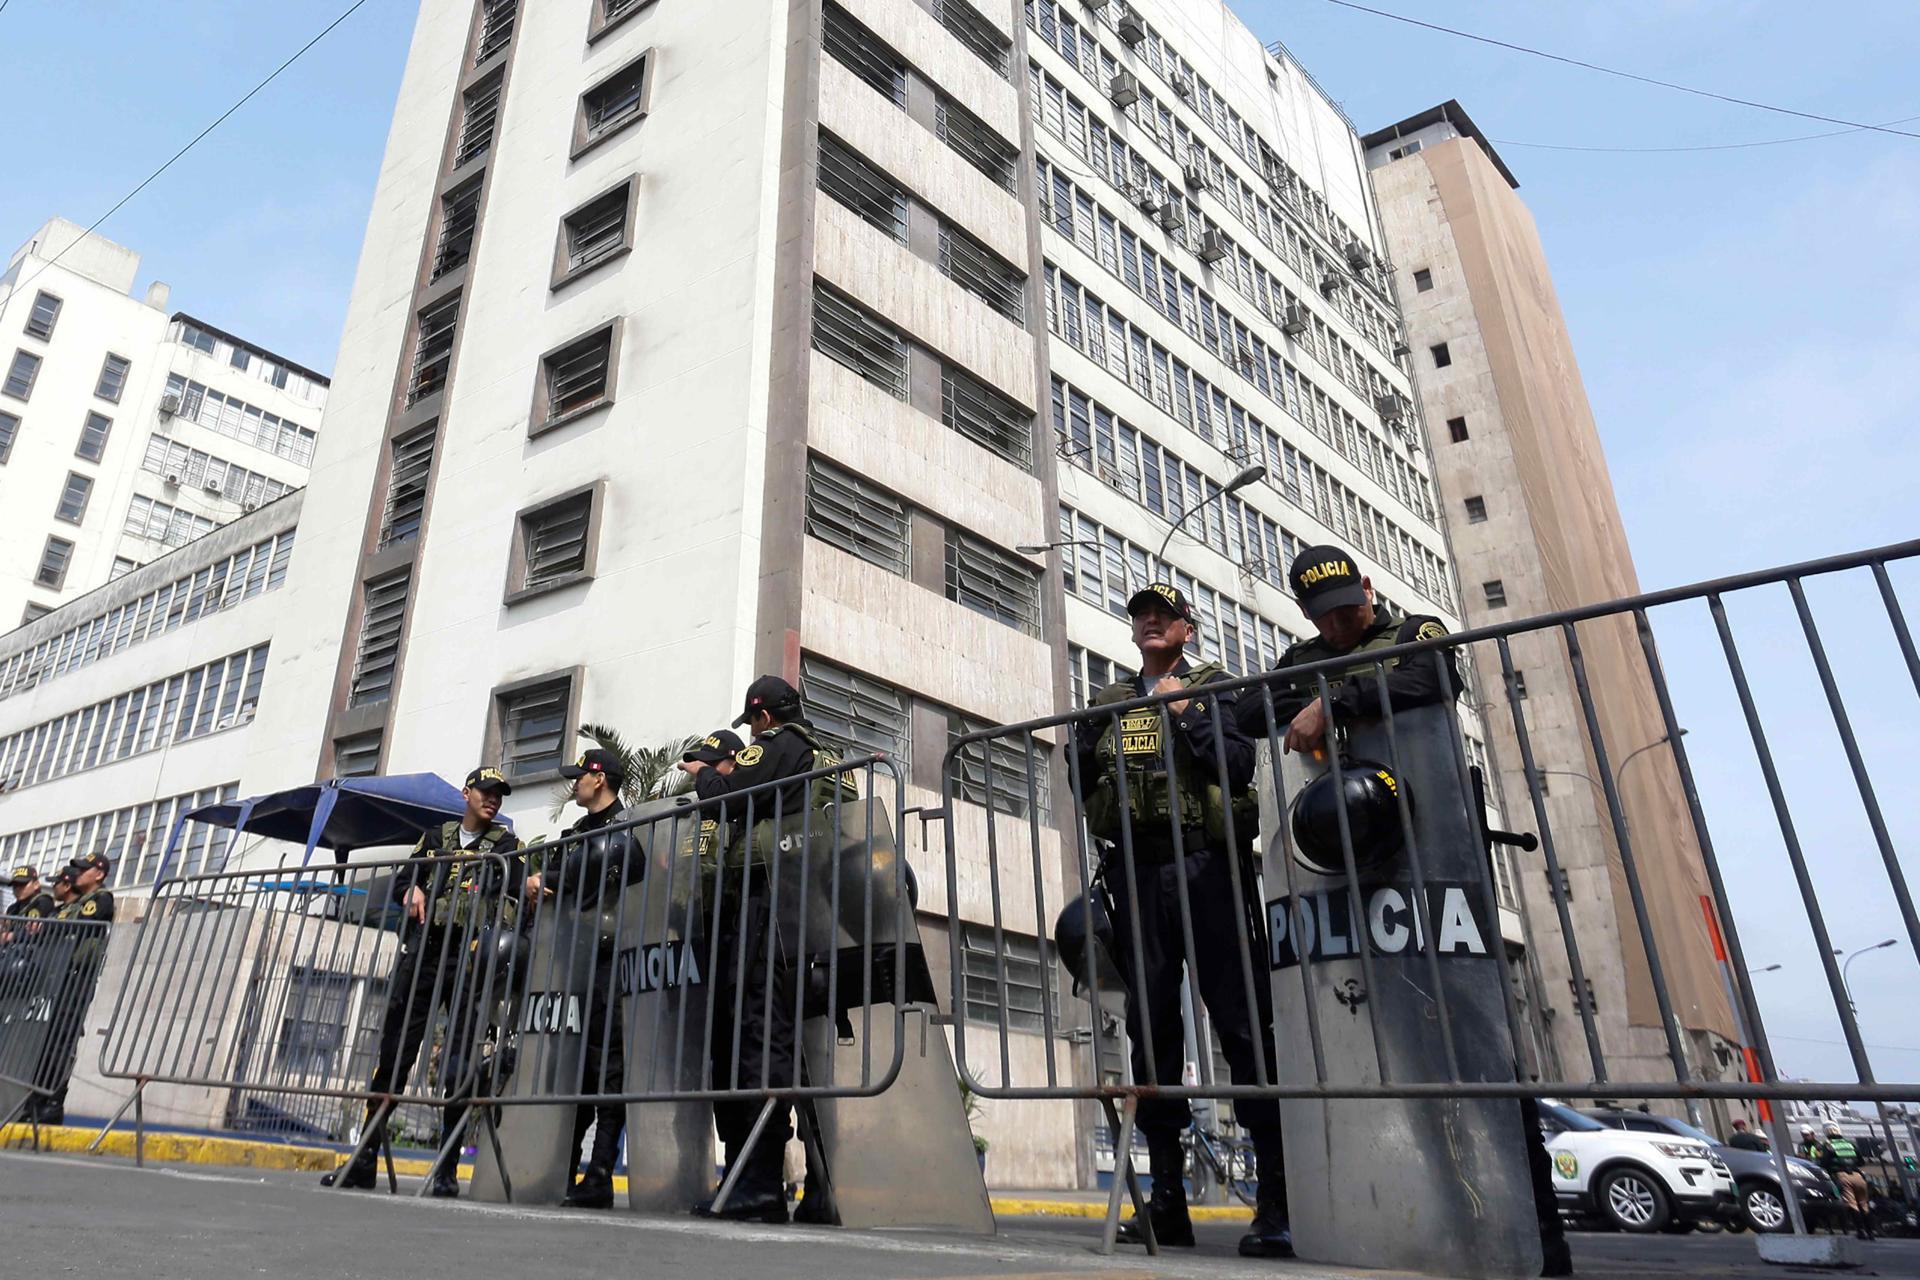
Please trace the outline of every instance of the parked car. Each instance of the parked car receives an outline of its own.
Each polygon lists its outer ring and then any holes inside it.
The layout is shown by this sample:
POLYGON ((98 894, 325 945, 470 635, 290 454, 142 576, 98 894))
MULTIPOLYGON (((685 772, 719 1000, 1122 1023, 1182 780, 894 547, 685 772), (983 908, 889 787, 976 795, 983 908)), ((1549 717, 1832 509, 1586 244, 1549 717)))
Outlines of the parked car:
MULTIPOLYGON (((1584 1109, 1583 1114, 1608 1127, 1638 1132, 1678 1135, 1707 1143, 1732 1174, 1738 1191, 1743 1224, 1757 1232, 1788 1232, 1792 1224, 1781 1191, 1774 1155, 1728 1146, 1694 1126, 1673 1116, 1613 1108, 1584 1109)), ((1789 1155, 1789 1165, 1809 1230, 1829 1224, 1838 1203, 1837 1190, 1828 1176, 1817 1164, 1789 1155)))
POLYGON ((1540 1127, 1552 1166, 1553 1185, 1563 1213, 1578 1218, 1592 1217, 1618 1230, 1639 1233, 1688 1228, 1699 1222, 1734 1223, 1741 1220, 1734 1181, 1725 1164, 1713 1155, 1710 1143, 1689 1137, 1609 1128, 1557 1102, 1543 1099, 1539 1105, 1540 1127))

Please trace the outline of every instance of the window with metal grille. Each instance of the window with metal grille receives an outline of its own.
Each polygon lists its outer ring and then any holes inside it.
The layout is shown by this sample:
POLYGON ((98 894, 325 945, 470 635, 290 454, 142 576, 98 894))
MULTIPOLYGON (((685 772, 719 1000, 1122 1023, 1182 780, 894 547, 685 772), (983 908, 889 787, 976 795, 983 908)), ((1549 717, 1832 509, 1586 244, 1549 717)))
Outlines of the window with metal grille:
POLYGON ((542 395, 537 410, 536 428, 604 402, 609 396, 609 379, 613 342, 613 327, 609 326, 574 341, 542 359, 542 395))
POLYGON ((0 464, 5 464, 9 458, 21 425, 21 419, 16 415, 0 412, 0 464))
POLYGON ((82 522, 89 501, 93 483, 91 478, 75 473, 69 473, 56 509, 55 518, 77 525, 82 522))
POLYGON ((1464 501, 1464 506, 1469 523, 1485 522, 1488 518, 1485 500, 1483 496, 1469 496, 1464 501))
POLYGON ((459 311, 460 300, 457 295, 421 312, 418 317, 414 356, 408 386, 406 403, 410 406, 443 389, 450 366, 459 311))
POLYGON ((24 350, 17 350, 4 383, 0 383, 0 392, 24 401, 29 399, 42 362, 40 357, 24 350))
POLYGON ((96 412, 89 412, 86 417, 76 450, 76 456, 85 460, 97 462, 101 459, 112 427, 112 420, 96 412))
POLYGON ((460 138, 455 159, 455 167, 466 165, 486 154, 491 147, 496 131, 503 81, 501 76, 497 75, 466 91, 463 97, 463 111, 460 138))
POLYGON ((65 539, 50 536, 47 540, 35 576, 36 585, 56 590, 63 586, 66 573, 70 565, 74 546, 72 542, 65 539))
POLYGON ((1037 637, 1040 631, 1039 574, 1031 564, 961 530, 947 528, 945 577, 947 598, 995 620, 1037 637))
POLYGON ((910 516, 907 506, 891 494, 813 455, 808 460, 805 523, 806 533, 901 576, 907 575, 910 543, 910 516))
POLYGON ((904 691, 810 655, 803 655, 801 665, 801 690, 807 716, 823 739, 849 758, 885 753, 907 772, 911 758, 911 701, 904 691))
POLYGON ((1007 1030, 1044 1034, 1051 1027, 1060 1030, 1059 985, 1055 978, 1053 946, 1029 935, 1001 931, 1002 947, 996 947, 994 929, 989 925, 963 922, 961 955, 967 1020, 999 1027, 1003 1007, 1007 1030))
POLYGON ((942 420, 946 426, 1023 469, 1031 470, 1033 416, 1007 397, 954 366, 942 365, 942 420))
POLYGON ((558 585, 585 575, 589 564, 589 535, 592 523, 594 490, 587 489, 522 513, 519 520, 523 567, 519 589, 527 591, 558 585))
POLYGON ((470 258, 474 242, 482 183, 480 175, 475 177, 443 196, 441 202, 441 227, 430 279, 436 280, 465 265, 470 258))
POLYGON ((422 524, 436 442, 436 424, 430 424, 392 442, 392 463, 379 540, 380 549, 417 538, 422 524))
POLYGON ((943 274, 1003 316, 1017 324, 1024 323, 1024 306, 1027 277, 968 233, 944 222, 939 231, 939 268, 943 274))
POLYGON ((888 324, 870 314, 839 292, 817 281, 814 288, 813 347, 900 400, 909 397, 909 355, 906 343, 888 324))
POLYGON ((900 244, 908 241, 908 199, 906 193, 890 176, 867 161, 838 138, 823 130, 820 134, 818 183, 821 190, 900 244))
POLYGON ((634 190, 634 181, 630 179, 567 215, 563 220, 563 255, 556 281, 568 279, 609 259, 621 251, 630 248, 628 233, 628 217, 634 190))
POLYGON ((410 567, 365 582, 363 590, 364 606, 360 637, 350 681, 348 701, 350 706, 370 705, 391 700, 410 589, 410 567))
POLYGON ((512 781, 557 771, 563 762, 563 751, 572 734, 567 722, 572 690, 572 676, 562 676, 495 694, 495 708, 501 743, 500 757, 502 769, 512 781))
POLYGON ((1503 580, 1493 580, 1483 583, 1483 589, 1488 607, 1493 608, 1505 607, 1507 603, 1503 580))
POLYGON ((963 735, 992 728, 989 722, 952 710, 947 711, 949 754, 954 772, 954 793, 960 800, 985 805, 990 802, 994 810, 1025 818, 1032 809, 1045 821, 1050 812, 1048 746, 1035 739, 1030 762, 1024 739, 1018 734, 974 741, 955 752, 954 743, 963 735))
POLYGON ((42 291, 37 294, 26 323, 25 331, 28 335, 43 340, 51 340, 63 302, 59 297, 42 291))
POLYGON ((580 121, 576 136, 576 148, 596 142, 641 119, 646 111, 646 82, 650 58, 643 56, 597 84, 582 95, 580 121))
POLYGON ((343 778, 376 776, 378 769, 383 736, 381 730, 347 736, 336 740, 334 746, 334 776, 343 778))
POLYGON ((936 105, 936 134, 955 153, 1007 191, 1014 191, 1019 149, 1003 138, 971 112, 943 96, 936 105))
POLYGON ((517 0, 484 0, 481 30, 475 58, 476 65, 483 63, 506 47, 512 38, 517 14, 517 0))
POLYGON ((105 357, 95 391, 95 396, 115 403, 119 401, 123 393, 130 368, 130 361, 122 356, 110 353, 105 357))
POLYGON ((829 0, 823 7, 823 45, 827 53, 858 77, 898 106, 904 107, 906 99, 906 62, 866 27, 848 14, 844 9, 829 0))
POLYGON ((933 0, 933 14, 958 41, 1003 79, 1010 78, 1009 61, 1010 41, 992 22, 963 0, 933 0))
POLYGON ((596 0, 594 20, 591 25, 591 30, 595 37, 615 23, 636 12, 651 0, 596 0))

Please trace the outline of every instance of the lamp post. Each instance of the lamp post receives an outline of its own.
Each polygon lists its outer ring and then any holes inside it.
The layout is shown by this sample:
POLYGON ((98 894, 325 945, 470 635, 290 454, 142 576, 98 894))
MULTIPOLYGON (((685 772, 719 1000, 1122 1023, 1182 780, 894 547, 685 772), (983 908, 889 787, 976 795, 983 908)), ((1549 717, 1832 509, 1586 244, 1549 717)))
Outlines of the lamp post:
POLYGON ((1191 518, 1216 499, 1221 499, 1263 478, 1267 472, 1263 464, 1255 464, 1244 469, 1232 478, 1222 489, 1190 507, 1169 529, 1156 555, 1156 559, 1164 561, 1166 551, 1173 535, 1191 518))
MULTIPOLYGON (((1914 1189, 1894 1138, 1884 1103, 1876 1102, 1875 1107, 1886 1145, 1883 1163, 1890 1162, 1898 1174, 1908 1205, 1914 1203, 1914 1189)), ((1869 946, 1857 949, 1845 955, 1842 964, 1842 981, 1849 1012, 1857 1016, 1857 1005, 1851 993, 1849 974, 1851 964, 1865 954, 1896 946, 1898 939, 1890 938, 1869 946)))
POLYGON ((1042 555, 1051 550, 1073 546, 1100 546, 1098 542, 1085 539, 1062 539, 1040 544, 1019 544, 1013 549, 1020 554, 1033 556, 1042 555))

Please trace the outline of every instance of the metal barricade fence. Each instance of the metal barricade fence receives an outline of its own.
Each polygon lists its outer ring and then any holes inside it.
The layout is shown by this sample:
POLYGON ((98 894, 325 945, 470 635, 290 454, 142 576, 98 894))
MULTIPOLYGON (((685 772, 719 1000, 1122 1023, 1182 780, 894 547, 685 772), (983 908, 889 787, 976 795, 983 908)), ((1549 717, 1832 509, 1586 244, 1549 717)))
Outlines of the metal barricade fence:
POLYGON ((1837 963, 1831 913, 1788 799, 1811 774, 1822 830, 1864 836, 1912 955, 1920 957, 1920 930, 1894 834, 1914 832, 1914 791, 1876 788, 1867 757, 1910 735, 1920 664, 1893 580, 1920 552, 1914 541, 1361 652, 1295 668, 1119 700, 954 737, 943 766, 956 1061, 964 1084, 988 1099, 1601 1098, 1888 1101, 1920 1097, 1920 1082, 1877 1079, 1837 963), (1714 822, 1741 828, 1742 888, 1766 873, 1777 897, 1793 888, 1857 1079, 1785 1080, 1770 1047, 1714 822), (1812 764, 1798 729, 1791 778, 1767 732, 1731 617, 1773 607, 1781 616, 1765 636, 1770 669, 1793 632, 1818 682, 1819 734, 1838 749, 1812 764), (1069 901, 1080 911, 1077 932, 1100 935, 1111 904, 1110 947, 1060 959, 1077 980, 1043 963, 1040 1037, 1009 1024, 1008 934, 1048 935, 1069 901), (1232 1082, 1182 1079, 1185 1056, 1208 1057, 1176 1024, 1222 1005, 1281 1016, 1278 1043, 1242 1056, 1232 1082), (1810 600, 1857 590, 1842 668, 1831 659, 1810 600), (1334 792, 1367 794, 1308 813, 1317 849, 1302 850, 1294 805, 1322 771, 1334 792), (1329 711, 1321 759, 1285 748, 1296 718, 1317 697, 1329 711), (959 937, 969 921, 991 921, 997 971, 966 974, 959 937), (1746 811, 1770 808, 1787 877, 1762 871, 1746 811), (1854 675, 1875 685, 1868 714, 1896 728, 1864 742, 1840 685, 1854 675), (1483 772, 1462 729, 1462 712, 1481 716, 1481 736, 1508 742, 1514 756, 1483 772), (1487 823, 1486 772, 1506 776, 1508 834, 1487 823), (1492 860, 1539 850, 1508 901, 1492 860), (1592 784, 1586 823, 1568 819, 1565 776, 1592 784), (955 813, 984 808, 979 849, 956 835, 955 813), (1732 1050, 1732 1067, 1708 1072, 1699 1059, 1704 1044, 1732 1050), (1104 1015, 1081 1015, 1057 1000, 1077 986, 1104 1015), (1132 1067, 1101 1071, 1126 1028, 1132 1067), (1663 656, 1685 659, 1685 687, 1670 685, 1663 656), (1656 745, 1671 753, 1624 775, 1627 762, 1656 745), (1605 1013, 1593 993, 1596 974, 1611 975, 1605 1013), (1709 717, 1683 727, 1675 702, 1709 717), (1715 807, 1702 798, 1701 768, 1711 772, 1715 807), (1043 822, 1040 796, 1051 791, 1055 822, 1043 822), (1418 1035, 1393 1020, 1418 1015, 1418 1035), (1564 995, 1543 973, 1564 974, 1564 995))
POLYGON ((18 1117, 36 1119, 42 1100, 57 1097, 70 1076, 103 958, 109 925, 92 921, 11 917, 0 919, 0 1129, 18 1117))

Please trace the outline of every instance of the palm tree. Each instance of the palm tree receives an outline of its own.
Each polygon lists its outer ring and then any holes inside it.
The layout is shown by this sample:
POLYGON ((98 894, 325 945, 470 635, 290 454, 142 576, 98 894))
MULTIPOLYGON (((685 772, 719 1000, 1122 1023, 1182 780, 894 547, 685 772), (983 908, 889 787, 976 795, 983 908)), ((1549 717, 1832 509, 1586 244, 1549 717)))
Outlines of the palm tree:
MULTIPOLYGON (((676 738, 649 748, 629 747, 617 730, 603 725, 586 724, 579 727, 578 735, 596 747, 614 755, 623 765, 624 779, 620 793, 621 804, 631 807, 648 800, 680 794, 692 788, 692 776, 676 768, 685 752, 700 741, 699 736, 676 738)), ((572 796, 571 783, 563 783, 553 794, 549 817, 558 820, 572 796)))

